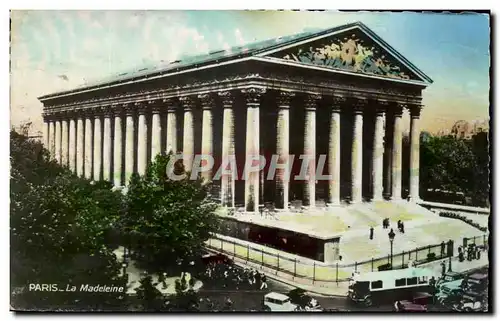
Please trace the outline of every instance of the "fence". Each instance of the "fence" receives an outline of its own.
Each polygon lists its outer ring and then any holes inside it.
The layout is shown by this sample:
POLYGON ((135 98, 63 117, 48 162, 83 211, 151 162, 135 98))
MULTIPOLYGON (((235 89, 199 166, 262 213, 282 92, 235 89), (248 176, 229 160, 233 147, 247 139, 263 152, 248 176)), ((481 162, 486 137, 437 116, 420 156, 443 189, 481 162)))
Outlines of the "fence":
MULTIPOLYGON (((312 281, 313 283, 317 281, 324 282, 340 282, 347 281, 352 275, 353 271, 362 272, 378 271, 379 267, 385 269, 397 269, 407 267, 409 260, 417 265, 454 256, 454 241, 449 241, 443 248, 442 244, 431 245, 408 251, 386 256, 349 264, 341 264, 337 263, 332 265, 319 264, 314 261, 307 262, 303 262, 296 258, 292 258, 282 255, 278 251, 274 253, 263 249, 254 247, 249 244, 240 244, 234 241, 227 239, 223 239, 217 236, 213 236, 207 242, 207 246, 211 249, 242 260, 273 269, 276 273, 281 272, 293 277, 298 277, 312 281)), ((487 242, 487 235, 467 239, 479 243, 481 239, 486 246, 487 242)))

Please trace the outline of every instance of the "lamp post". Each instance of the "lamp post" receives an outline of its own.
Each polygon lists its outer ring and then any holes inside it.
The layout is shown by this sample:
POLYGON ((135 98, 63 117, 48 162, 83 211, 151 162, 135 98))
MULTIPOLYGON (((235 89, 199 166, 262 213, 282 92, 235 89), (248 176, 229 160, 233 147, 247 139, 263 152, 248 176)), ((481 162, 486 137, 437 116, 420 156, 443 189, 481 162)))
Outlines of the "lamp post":
POLYGON ((395 236, 395 234, 392 228, 388 234, 388 235, 390 242, 390 257, 391 271, 393 268, 393 243, 395 236))

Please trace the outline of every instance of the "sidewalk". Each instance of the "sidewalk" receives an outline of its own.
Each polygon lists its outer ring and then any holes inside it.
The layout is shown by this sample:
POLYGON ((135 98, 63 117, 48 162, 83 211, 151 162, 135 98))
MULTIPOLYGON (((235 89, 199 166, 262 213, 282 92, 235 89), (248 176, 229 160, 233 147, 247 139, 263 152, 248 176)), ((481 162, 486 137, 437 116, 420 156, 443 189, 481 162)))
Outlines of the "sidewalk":
MULTIPOLYGON (((265 274, 270 278, 294 287, 300 288, 317 295, 334 296, 346 296, 348 291, 348 282, 346 281, 341 282, 329 281, 314 281, 311 279, 300 277, 294 277, 290 274, 281 272, 258 264, 246 261, 237 257, 234 257, 234 263, 239 266, 245 268, 251 268, 256 269, 265 274)), ((466 272, 483 267, 488 266, 489 264, 487 252, 481 252, 481 260, 478 260, 459 262, 457 257, 452 258, 452 271, 457 272, 466 272)), ((418 267, 424 267, 433 270, 436 274, 436 276, 440 276, 442 271, 441 262, 446 262, 446 271, 448 271, 449 263, 449 259, 445 259, 443 260, 439 260, 429 263, 419 265, 418 267)))

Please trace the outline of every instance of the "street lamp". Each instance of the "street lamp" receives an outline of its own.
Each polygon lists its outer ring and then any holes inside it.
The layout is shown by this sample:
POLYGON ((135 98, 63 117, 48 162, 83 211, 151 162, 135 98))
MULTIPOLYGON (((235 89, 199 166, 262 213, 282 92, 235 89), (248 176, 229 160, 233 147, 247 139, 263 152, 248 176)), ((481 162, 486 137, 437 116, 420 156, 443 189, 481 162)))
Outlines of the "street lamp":
POLYGON ((395 234, 392 228, 388 234, 388 235, 390 242, 391 247, 390 248, 390 257, 391 271, 393 268, 393 243, 395 236, 395 234))

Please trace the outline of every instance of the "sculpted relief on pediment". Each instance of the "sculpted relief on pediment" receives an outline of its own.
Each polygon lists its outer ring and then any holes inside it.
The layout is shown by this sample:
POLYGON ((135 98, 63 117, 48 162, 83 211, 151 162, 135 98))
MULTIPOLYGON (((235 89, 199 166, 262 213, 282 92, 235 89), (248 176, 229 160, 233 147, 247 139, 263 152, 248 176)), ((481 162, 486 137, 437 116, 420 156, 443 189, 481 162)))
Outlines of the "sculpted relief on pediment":
POLYGON ((413 73, 396 61, 393 57, 374 42, 366 38, 360 37, 358 33, 353 33, 348 36, 344 35, 335 36, 305 44, 272 54, 272 57, 308 64, 320 65, 349 71, 376 75, 405 80, 414 79, 419 79, 413 73))

